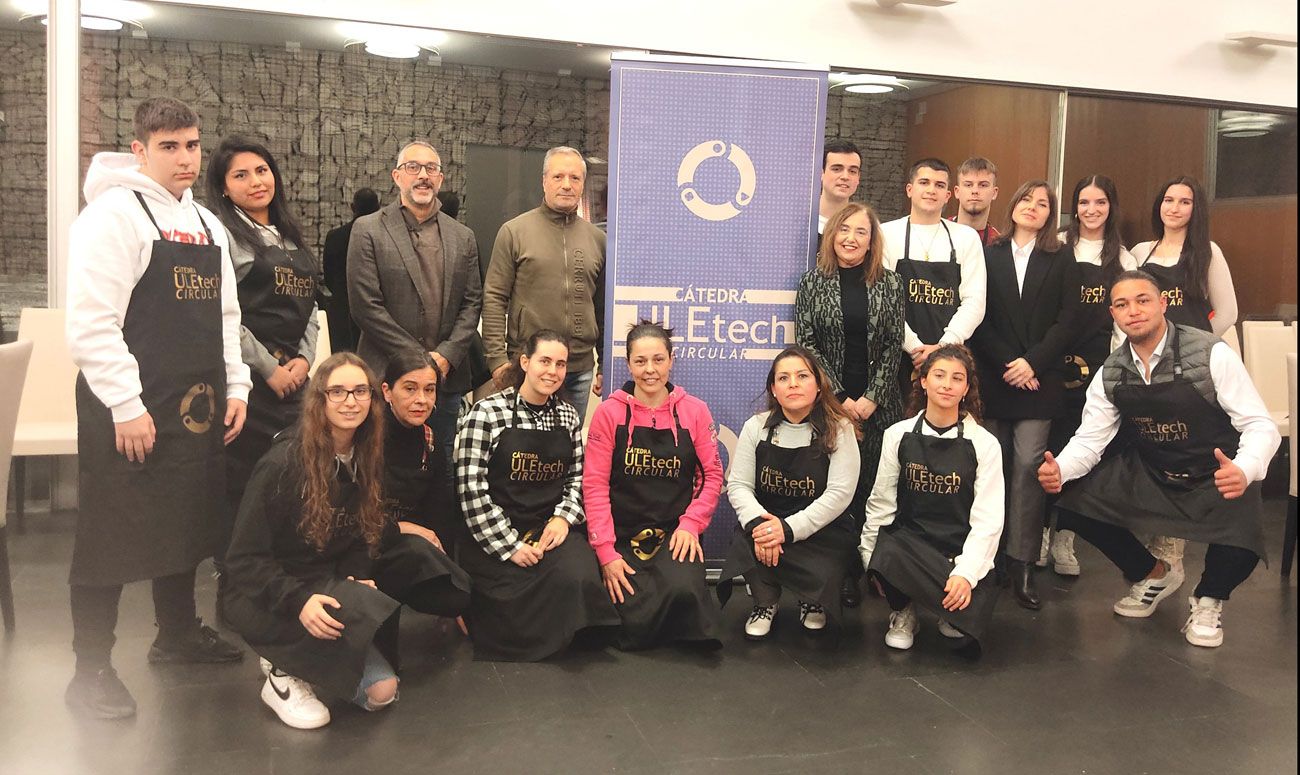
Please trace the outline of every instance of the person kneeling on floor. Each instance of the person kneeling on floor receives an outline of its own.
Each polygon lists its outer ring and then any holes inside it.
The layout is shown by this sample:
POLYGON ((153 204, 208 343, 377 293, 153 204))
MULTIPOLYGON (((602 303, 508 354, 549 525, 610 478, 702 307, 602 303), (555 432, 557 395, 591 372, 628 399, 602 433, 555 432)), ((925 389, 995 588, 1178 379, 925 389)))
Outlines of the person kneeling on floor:
POLYGON ((1260 515, 1262 507, 1260 485, 1281 438, 1239 357, 1213 333, 1166 321, 1167 302, 1154 278, 1139 269, 1122 272, 1110 288, 1110 312, 1127 340, 1107 358, 1100 373, 1089 385, 1081 426, 1056 460, 1048 453, 1037 474, 1047 493, 1061 492, 1063 483, 1080 480, 1065 488, 1058 504, 1059 522, 1092 544, 1118 566, 1132 586, 1128 595, 1115 604, 1114 612, 1125 617, 1148 618, 1160 602, 1178 590, 1184 580, 1181 568, 1156 559, 1133 533, 1150 533, 1209 543, 1203 574, 1189 601, 1190 613, 1182 630, 1190 644, 1213 648, 1223 644, 1222 608, 1232 591, 1249 577, 1264 552, 1260 515), (1122 429, 1130 445, 1102 461, 1102 453, 1122 429))

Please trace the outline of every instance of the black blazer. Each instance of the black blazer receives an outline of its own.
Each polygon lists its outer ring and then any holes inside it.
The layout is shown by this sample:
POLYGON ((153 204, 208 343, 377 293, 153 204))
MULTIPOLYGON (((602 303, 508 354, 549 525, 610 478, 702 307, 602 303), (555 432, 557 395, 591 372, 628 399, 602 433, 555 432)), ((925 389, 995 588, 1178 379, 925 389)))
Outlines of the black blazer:
POLYGON ((1064 352, 1075 335, 1074 328, 1079 307, 1079 274, 1072 253, 1067 247, 1051 253, 1035 248, 1030 256, 1022 293, 1018 287, 1010 239, 984 248, 987 273, 987 300, 984 318, 969 342, 976 357, 985 416, 995 419, 1051 419, 1062 410, 1063 388, 1061 369, 1064 352), (1041 385, 1037 391, 1013 388, 1002 379, 1006 364, 1023 356, 1033 369, 1041 385))

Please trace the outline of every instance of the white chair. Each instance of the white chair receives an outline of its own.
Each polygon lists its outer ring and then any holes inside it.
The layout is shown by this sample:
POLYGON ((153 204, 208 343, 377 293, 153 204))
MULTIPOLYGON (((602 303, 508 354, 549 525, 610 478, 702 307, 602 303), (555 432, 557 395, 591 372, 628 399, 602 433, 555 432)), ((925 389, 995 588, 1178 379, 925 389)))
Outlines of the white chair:
POLYGON ((1242 348, 1235 324, 1224 332, 1221 338, 1237 354, 1239 358, 1242 357, 1242 348))
MULTIPOLYGON (((1281 572, 1284 577, 1289 577, 1296 549, 1297 535, 1297 433, 1291 433, 1289 437, 1290 470, 1288 508, 1285 529, 1281 572)), ((1289 392, 1289 411, 1293 417, 1297 411, 1297 356, 1294 351, 1286 355, 1289 392)))
POLYGON ((316 347, 315 358, 309 369, 309 376, 313 375, 318 365, 331 355, 331 344, 327 313, 323 308, 317 312, 319 326, 318 337, 316 347))
MULTIPOLYGON (((6 633, 12 632, 15 626, 11 571, 8 556, 6 518, 7 492, 14 434, 21 403, 21 399, 17 402, 10 400, 0 401, 0 475, 0 533, 0 616, 3 620, 6 633)), ((0 345, 0 396, 19 396, 26 375, 33 348, 32 342, 19 341, 8 345, 0 345)), ((21 490, 15 499, 21 501, 21 490)))
POLYGON ((21 311, 17 340, 31 343, 33 347, 28 379, 23 385, 13 449, 16 499, 15 525, 18 533, 24 531, 25 456, 77 455, 77 431, 75 397, 75 384, 78 371, 71 359, 65 336, 65 312, 61 309, 25 308, 21 311))
POLYGON ((1243 321, 1243 360, 1254 384, 1276 424, 1281 435, 1288 436, 1290 426, 1285 355, 1297 351, 1296 327, 1284 325, 1279 321, 1243 321))

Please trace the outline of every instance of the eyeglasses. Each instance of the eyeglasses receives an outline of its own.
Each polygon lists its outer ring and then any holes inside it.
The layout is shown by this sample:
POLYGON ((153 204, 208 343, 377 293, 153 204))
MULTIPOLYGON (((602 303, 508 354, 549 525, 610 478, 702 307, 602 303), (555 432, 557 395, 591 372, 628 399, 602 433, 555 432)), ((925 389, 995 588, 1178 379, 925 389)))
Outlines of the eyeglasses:
POLYGON ((428 175, 432 176, 441 172, 441 164, 436 162, 422 163, 411 161, 399 165, 398 169, 402 170, 411 175, 418 175, 421 170, 425 171, 428 175))
POLYGON ((325 394, 328 400, 333 403, 343 403, 349 395, 353 397, 359 402, 364 402, 370 400, 372 391, 369 385, 359 385, 352 389, 348 389, 341 386, 332 386, 325 389, 325 394))

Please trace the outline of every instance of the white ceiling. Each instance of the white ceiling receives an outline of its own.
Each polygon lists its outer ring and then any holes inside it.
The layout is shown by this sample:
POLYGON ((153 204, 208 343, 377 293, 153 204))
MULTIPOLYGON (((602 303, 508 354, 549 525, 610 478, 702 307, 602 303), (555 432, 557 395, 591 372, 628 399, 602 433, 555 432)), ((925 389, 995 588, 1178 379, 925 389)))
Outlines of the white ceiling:
MULTIPOLYGON (((338 20, 150 2, 145 2, 149 17, 140 22, 150 39, 195 40, 266 46, 283 46, 292 41, 307 49, 340 50, 348 37, 338 20)), ((545 41, 448 31, 444 42, 436 45, 443 63, 556 73, 565 69, 578 78, 608 78, 610 53, 620 49, 596 45, 545 41)), ((904 91, 885 95, 858 95, 866 99, 911 99, 948 87, 942 82, 903 78, 904 91)), ((11 2, 0 8, 0 27, 40 29, 33 18, 20 23, 22 12, 11 2)), ((130 30, 115 33, 87 33, 98 35, 129 35, 130 30)))

